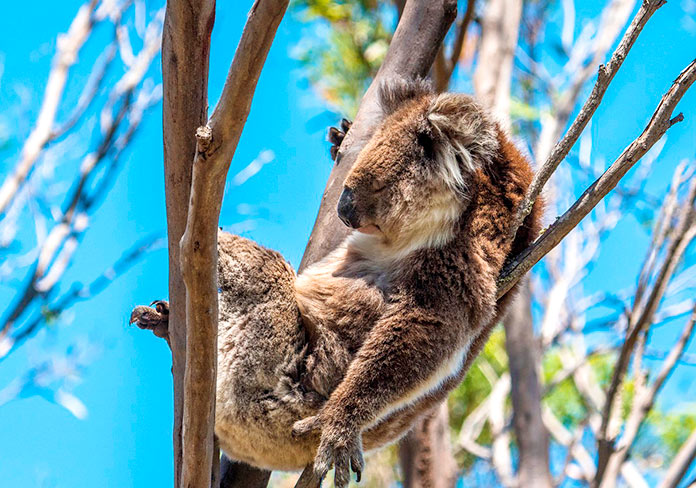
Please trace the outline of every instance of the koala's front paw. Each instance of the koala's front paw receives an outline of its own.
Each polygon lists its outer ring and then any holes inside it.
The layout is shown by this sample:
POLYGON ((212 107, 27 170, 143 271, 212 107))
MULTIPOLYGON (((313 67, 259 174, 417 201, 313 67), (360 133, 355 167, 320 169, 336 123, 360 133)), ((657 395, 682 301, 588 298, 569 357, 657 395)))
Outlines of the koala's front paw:
POLYGON ((351 470, 356 473, 356 482, 360 481, 364 465, 361 434, 358 429, 353 429, 337 425, 331 422, 324 421, 319 415, 296 422, 293 427, 293 436, 304 436, 321 431, 321 438, 314 463, 314 474, 319 479, 323 479, 331 468, 334 467, 334 484, 336 488, 344 488, 348 486, 351 470))
POLYGON ((138 306, 134 308, 131 314, 129 324, 135 323, 141 329, 151 330, 157 337, 168 339, 168 328, 169 306, 167 301, 158 300, 151 303, 151 306, 138 306), (151 308, 153 304, 155 307, 151 308))
POLYGON ((351 470, 356 473, 356 481, 359 482, 364 465, 360 432, 346 432, 338 433, 330 432, 334 429, 325 429, 322 434, 320 444, 315 458, 314 467, 316 476, 323 478, 330 469, 334 466, 334 484, 336 488, 346 488, 349 483, 351 470))
POLYGON ((353 123, 344 118, 341 122, 340 129, 335 127, 330 127, 328 135, 328 139, 331 144, 330 152, 332 160, 336 160, 339 148, 351 126, 353 123))

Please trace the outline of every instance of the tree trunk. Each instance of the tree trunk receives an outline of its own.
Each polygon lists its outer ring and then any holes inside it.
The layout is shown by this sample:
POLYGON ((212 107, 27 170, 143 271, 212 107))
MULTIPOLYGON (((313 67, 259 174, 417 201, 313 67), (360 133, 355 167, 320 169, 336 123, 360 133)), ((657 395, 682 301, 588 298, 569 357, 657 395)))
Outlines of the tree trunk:
POLYGON ((549 468, 549 442, 548 433, 542 421, 541 408, 541 390, 538 374, 540 363, 539 344, 534 335, 531 307, 531 292, 529 280, 525 279, 520 288, 519 294, 512 304, 504 321, 505 333, 505 346, 508 356, 511 385, 511 393, 513 409, 513 424, 519 452, 519 459, 517 476, 519 486, 532 486, 540 488, 551 488, 553 483, 549 468))
POLYGON ((207 91, 210 38, 214 17, 214 2, 206 1, 193 4, 179 0, 168 0, 166 7, 162 41, 164 166, 169 258, 169 298, 170 302, 169 333, 172 352, 172 368, 174 395, 174 423, 173 430, 174 472, 175 486, 180 484, 182 457, 183 388, 185 368, 186 338, 185 304, 186 292, 180 270, 179 243, 186 226, 190 193, 193 161, 196 149, 195 131, 207 118, 207 91))
POLYGON ((452 453, 450 439, 448 410, 446 402, 442 402, 438 407, 416 424, 412 431, 399 443, 399 458, 403 475, 403 488, 452 488, 456 483, 458 468, 452 453))

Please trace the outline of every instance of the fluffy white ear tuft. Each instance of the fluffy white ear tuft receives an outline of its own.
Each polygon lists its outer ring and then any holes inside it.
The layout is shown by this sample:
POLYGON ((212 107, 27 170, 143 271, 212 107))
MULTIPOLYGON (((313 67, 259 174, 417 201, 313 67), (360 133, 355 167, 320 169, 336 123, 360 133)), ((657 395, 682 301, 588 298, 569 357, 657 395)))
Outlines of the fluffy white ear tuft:
POLYGON ((494 161, 499 146, 497 138, 496 123, 484 108, 471 97, 466 95, 445 93, 433 98, 426 117, 433 129, 436 141, 436 151, 440 165, 441 174, 451 186, 465 189, 466 179, 464 175, 494 161))

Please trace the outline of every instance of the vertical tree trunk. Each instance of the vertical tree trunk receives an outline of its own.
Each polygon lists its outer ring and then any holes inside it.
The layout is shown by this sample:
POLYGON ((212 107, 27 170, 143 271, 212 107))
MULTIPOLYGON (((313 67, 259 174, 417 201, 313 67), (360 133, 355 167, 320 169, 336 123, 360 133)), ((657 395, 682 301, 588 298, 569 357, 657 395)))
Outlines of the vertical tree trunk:
POLYGON ((531 310, 531 292, 529 280, 525 279, 520 288, 519 294, 511 305, 509 313, 504 320, 505 334, 505 346, 508 356, 511 385, 511 392, 513 411, 513 423, 519 454, 519 459, 517 476, 519 487, 531 486, 541 488, 551 488, 553 483, 549 468, 549 442, 548 433, 542 420, 541 409, 541 388, 538 376, 540 361, 539 344, 534 334, 531 310))
POLYGON ((448 409, 445 401, 415 425, 414 429, 399 443, 399 458, 403 474, 403 488, 452 488, 456 483, 458 468, 451 449, 448 409))
POLYGON ((167 4, 162 39, 164 165, 169 257, 169 289, 170 307, 169 326, 174 394, 174 415, 173 438, 175 486, 180 484, 182 454, 183 387, 185 366, 186 336, 185 306, 186 294, 180 270, 179 242, 185 230, 190 194, 192 168, 196 147, 195 134, 197 127, 205 123, 207 116, 207 91, 210 36, 214 19, 214 0, 191 3, 178 0, 169 0, 167 4))

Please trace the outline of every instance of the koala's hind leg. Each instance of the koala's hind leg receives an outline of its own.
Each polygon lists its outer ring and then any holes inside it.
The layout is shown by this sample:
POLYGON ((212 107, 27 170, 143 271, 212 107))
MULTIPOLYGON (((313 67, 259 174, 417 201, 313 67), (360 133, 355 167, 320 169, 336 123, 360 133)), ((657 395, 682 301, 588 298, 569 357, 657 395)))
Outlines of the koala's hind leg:
POLYGON ((295 272, 279 253, 265 248, 247 239, 220 231, 218 238, 219 257, 218 262, 219 310, 219 356, 226 356, 224 367, 244 368, 254 381, 269 387, 278 382, 279 368, 288 365, 301 350, 304 344, 304 329, 295 296, 295 272))
POLYGON ((220 294, 219 307, 218 370, 216 414, 216 431, 222 448, 230 457, 253 465, 296 470, 311 460, 314 451, 308 443, 294 441, 291 434, 292 424, 318 408, 316 395, 301 385, 306 361, 307 340, 295 294, 295 272, 279 253, 266 249, 247 239, 221 232, 218 237, 219 253, 218 270, 220 294))
POLYGON ((131 324, 135 323, 139 328, 152 331, 155 336, 166 339, 169 343, 168 319, 169 317, 169 305, 167 301, 161 300, 156 300, 148 306, 138 306, 134 308, 131 314, 129 322, 131 324))

